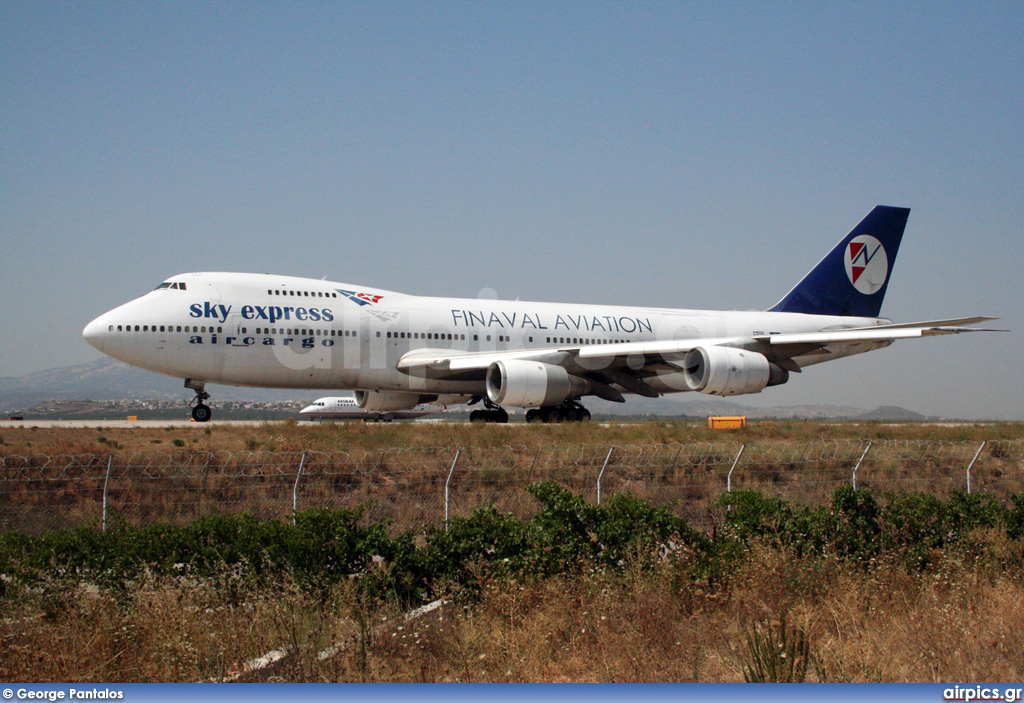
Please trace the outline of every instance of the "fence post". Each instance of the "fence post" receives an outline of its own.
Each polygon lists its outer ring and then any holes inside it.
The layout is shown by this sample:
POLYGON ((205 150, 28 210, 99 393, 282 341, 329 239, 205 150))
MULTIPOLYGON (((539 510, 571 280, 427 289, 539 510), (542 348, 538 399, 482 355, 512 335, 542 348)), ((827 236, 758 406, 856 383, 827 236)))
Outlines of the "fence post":
POLYGON ((607 455, 597 480, 597 505, 601 506, 601 485, 603 476, 614 451, 614 447, 611 447, 607 455))
MULTIPOLYGON (((731 493, 731 478, 734 470, 738 464, 745 450, 745 445, 742 444, 727 475, 727 493, 731 493)), ((727 507, 727 511, 731 511, 731 502, 727 507)))
POLYGON ((532 483, 532 479, 537 461, 542 450, 539 447, 532 461, 528 476, 527 485, 529 485, 532 483))
POLYGON ((201 481, 199 500, 199 516, 204 516, 204 504, 207 487, 210 461, 210 456, 208 452, 205 457, 205 462, 202 471, 203 471, 201 481))
POLYGON ((102 527, 103 534, 107 532, 108 520, 108 491, 112 470, 113 456, 112 453, 109 457, 103 492, 103 504, 102 527))
POLYGON ((856 482, 856 478, 857 472, 860 466, 867 454, 871 447, 873 442, 869 441, 867 445, 854 468, 852 476, 852 487, 855 491, 857 489, 856 482))
POLYGON ((978 448, 967 469, 966 476, 967 490, 967 494, 971 494, 971 470, 987 443, 987 441, 983 441, 978 448))
POLYGON ((671 465, 669 471, 673 471, 676 465, 676 462, 682 450, 683 446, 681 443, 677 451, 673 457, 671 465))
POLYGON ((449 527, 450 507, 450 483, 462 449, 457 450, 457 451, 451 466, 445 485, 445 531, 447 532, 449 527))
POLYGON ((307 455, 307 451, 303 451, 295 482, 293 488, 293 514, 292 518, 293 526, 296 522, 296 518, 295 516, 298 510, 298 489, 303 474, 305 461, 307 455))

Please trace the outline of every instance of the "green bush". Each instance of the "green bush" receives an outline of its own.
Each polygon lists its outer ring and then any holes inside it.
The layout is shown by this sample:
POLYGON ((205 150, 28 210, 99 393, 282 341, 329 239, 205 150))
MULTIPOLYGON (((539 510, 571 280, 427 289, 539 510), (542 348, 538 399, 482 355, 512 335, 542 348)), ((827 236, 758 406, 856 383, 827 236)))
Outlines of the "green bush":
POLYGON ((474 574, 481 566, 489 573, 545 576, 577 571, 589 566, 618 569, 628 564, 648 568, 658 559, 660 549, 671 541, 707 546, 708 540, 666 509, 654 508, 644 501, 625 494, 617 494, 604 506, 592 505, 554 482, 540 482, 528 488, 542 503, 541 511, 525 522, 510 515, 500 513, 492 506, 477 508, 469 518, 457 518, 450 521, 447 531, 440 527, 428 529, 426 555, 432 574, 462 583, 476 582, 474 574))
POLYGON ((367 523, 363 511, 314 509, 294 514, 294 521, 259 520, 250 514, 216 514, 182 525, 160 523, 138 527, 113 514, 110 533, 88 528, 54 531, 37 538, 11 531, 0 535, 0 595, 16 584, 86 582, 122 589, 146 574, 229 580, 231 587, 287 580, 310 592, 325 594, 338 582, 351 582, 362 598, 391 599, 410 604, 455 588, 473 594, 486 578, 536 578, 576 573, 586 569, 649 571, 683 545, 690 556, 677 573, 682 580, 711 580, 727 573, 742 559, 751 541, 793 553, 795 558, 836 558, 870 568, 873 558, 886 552, 904 560, 909 568, 925 568, 942 550, 959 549, 967 559, 986 547, 969 533, 1002 533, 1009 540, 1019 539, 1024 531, 1024 493, 1012 497, 1013 509, 990 497, 955 493, 946 501, 920 494, 889 496, 883 506, 869 490, 836 489, 830 506, 807 507, 746 490, 722 495, 717 505, 726 507, 726 527, 714 542, 671 513, 627 494, 618 494, 599 507, 553 483, 538 483, 529 487, 542 508, 525 521, 486 505, 466 517, 427 529, 419 546, 410 532, 390 536, 387 522, 367 523))

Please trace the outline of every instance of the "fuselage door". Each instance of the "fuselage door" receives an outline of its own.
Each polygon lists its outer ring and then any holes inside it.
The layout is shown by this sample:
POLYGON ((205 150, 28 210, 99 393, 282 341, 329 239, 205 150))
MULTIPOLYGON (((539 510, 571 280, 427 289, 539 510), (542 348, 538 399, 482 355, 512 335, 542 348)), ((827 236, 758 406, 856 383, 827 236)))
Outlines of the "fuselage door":
POLYGON ((226 328, 232 338, 231 342, 232 346, 247 346, 243 341, 245 337, 250 336, 254 330, 250 328, 251 322, 244 319, 241 314, 233 314, 228 317, 228 325, 226 328))

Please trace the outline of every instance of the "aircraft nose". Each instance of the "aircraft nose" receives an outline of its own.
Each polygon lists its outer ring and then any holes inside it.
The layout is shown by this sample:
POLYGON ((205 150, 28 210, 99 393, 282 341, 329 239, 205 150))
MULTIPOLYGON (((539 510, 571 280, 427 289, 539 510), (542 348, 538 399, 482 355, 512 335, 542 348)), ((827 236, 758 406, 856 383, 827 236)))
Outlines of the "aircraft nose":
POLYGON ((105 320, 105 316, 100 316, 87 324, 83 331, 83 336, 88 343, 97 349, 102 352, 105 338, 105 334, 108 326, 105 320))

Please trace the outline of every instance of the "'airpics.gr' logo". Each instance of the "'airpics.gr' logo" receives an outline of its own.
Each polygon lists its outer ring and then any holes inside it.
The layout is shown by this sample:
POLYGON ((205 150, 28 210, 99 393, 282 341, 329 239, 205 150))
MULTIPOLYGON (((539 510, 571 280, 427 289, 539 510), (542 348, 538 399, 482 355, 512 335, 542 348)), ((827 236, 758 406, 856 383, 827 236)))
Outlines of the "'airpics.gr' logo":
POLYGON ((888 271, 888 263, 886 253, 880 241, 870 235, 860 235, 850 240, 845 253, 845 269, 848 277, 857 291, 866 295, 874 294, 886 283, 888 271))

